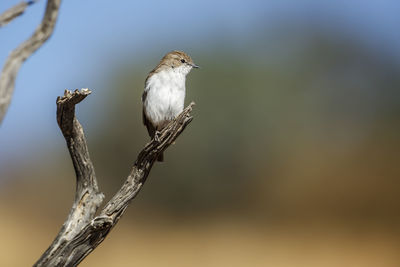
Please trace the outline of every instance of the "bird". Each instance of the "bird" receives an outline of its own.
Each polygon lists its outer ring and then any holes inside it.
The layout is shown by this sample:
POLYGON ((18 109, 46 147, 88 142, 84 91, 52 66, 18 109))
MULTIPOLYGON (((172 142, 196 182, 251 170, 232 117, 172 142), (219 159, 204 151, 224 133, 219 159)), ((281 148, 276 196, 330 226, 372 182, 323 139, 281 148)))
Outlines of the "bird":
MULTIPOLYGON (((184 52, 175 50, 168 53, 161 59, 159 63, 154 69, 150 71, 145 81, 144 91, 142 95, 142 102, 143 108, 142 117, 143 123, 146 127, 151 140, 156 136, 157 132, 161 131, 170 121, 174 119, 183 111, 186 89, 185 83, 186 81, 186 75, 194 68, 199 68, 199 66, 195 64, 190 56, 184 52)), ((158 156, 157 161, 164 161, 163 151, 158 156)))

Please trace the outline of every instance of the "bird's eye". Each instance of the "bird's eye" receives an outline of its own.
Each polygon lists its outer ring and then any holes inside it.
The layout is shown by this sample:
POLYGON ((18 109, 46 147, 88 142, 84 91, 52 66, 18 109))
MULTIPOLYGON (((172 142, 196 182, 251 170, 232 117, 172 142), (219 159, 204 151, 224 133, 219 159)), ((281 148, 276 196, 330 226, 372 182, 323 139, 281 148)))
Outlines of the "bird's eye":
POLYGON ((185 63, 185 59, 183 59, 179 60, 183 63, 185 63))

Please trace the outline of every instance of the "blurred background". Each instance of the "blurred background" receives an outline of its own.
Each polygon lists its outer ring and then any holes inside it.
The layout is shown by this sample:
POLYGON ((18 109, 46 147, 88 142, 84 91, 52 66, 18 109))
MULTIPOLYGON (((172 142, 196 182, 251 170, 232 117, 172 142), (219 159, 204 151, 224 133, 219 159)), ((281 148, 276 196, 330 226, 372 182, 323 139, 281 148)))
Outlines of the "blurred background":
MULTIPOLYGON (((65 143, 56 123, 56 97, 66 89, 89 88, 94 92, 77 107, 78 118, 84 127, 100 186, 108 200, 121 186, 148 137, 141 120, 141 96, 146 75, 165 53, 175 49, 186 51, 201 68, 188 75, 186 104, 195 100, 194 120, 175 144, 166 151, 166 163, 155 165, 143 189, 109 236, 80 266, 400 266, 400 168, 399 164, 400 136, 400 1, 287 1, 206 1, 63 1, 53 37, 22 66, 18 76, 13 100, 0 130, 0 266, 28 266, 34 263, 53 240, 69 212, 74 196, 75 176, 65 143)), ((0 62, 4 63, 9 53, 32 33, 43 16, 46 2, 42 0, 27 9, 25 14, 0 30, 0 62)), ((19 0, 0 1, 0 13, 16 4, 19 0)))

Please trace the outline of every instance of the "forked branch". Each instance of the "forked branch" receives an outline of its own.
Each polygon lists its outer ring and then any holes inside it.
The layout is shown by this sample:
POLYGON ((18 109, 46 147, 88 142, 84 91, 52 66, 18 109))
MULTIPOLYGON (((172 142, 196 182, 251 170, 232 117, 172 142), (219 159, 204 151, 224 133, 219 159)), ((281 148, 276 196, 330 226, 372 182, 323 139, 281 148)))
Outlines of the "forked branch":
POLYGON ((73 92, 66 90, 64 96, 57 99, 57 121, 66 141, 74 166, 77 183, 75 200, 69 215, 56 238, 51 245, 36 263, 35 266, 76 266, 92 251, 102 242, 121 217, 131 201, 138 193, 142 187, 151 169, 159 154, 169 147, 183 131, 193 118, 190 114, 194 104, 193 102, 183 110, 181 114, 164 128, 157 137, 149 142, 139 154, 128 177, 120 189, 96 216, 95 214, 103 199, 103 195, 98 189, 93 165, 91 161, 82 127, 75 116, 75 106, 91 93, 88 89, 73 92))

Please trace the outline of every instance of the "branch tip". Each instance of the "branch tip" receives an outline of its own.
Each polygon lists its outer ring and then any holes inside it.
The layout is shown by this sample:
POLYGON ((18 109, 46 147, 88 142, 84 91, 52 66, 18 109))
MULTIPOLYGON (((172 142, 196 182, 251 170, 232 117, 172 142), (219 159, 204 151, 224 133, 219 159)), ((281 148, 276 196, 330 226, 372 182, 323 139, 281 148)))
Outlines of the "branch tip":
POLYGON ((89 88, 85 88, 80 90, 77 89, 73 92, 69 90, 65 90, 64 93, 64 95, 62 96, 57 97, 57 104, 62 104, 71 103, 75 105, 82 101, 85 98, 89 95, 91 94, 91 90, 87 89, 89 88))

